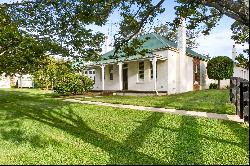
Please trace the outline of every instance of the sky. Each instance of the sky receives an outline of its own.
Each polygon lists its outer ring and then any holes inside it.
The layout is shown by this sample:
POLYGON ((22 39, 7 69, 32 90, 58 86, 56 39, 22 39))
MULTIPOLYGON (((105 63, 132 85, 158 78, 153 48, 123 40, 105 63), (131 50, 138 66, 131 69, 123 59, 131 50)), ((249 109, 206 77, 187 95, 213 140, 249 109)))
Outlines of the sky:
MULTIPOLYGON (((221 56, 227 56, 231 57, 232 51, 232 47, 234 43, 234 42, 231 38, 232 33, 230 29, 231 24, 235 21, 234 20, 226 16, 222 16, 224 17, 219 21, 217 26, 211 31, 210 35, 206 36, 201 36, 196 40, 199 45, 198 47, 193 50, 201 54, 209 54, 210 57, 221 56)), ((172 21, 175 17, 175 13, 174 6, 178 4, 174 1, 176 0, 166 0, 163 5, 166 9, 166 11, 162 14, 156 17, 155 22, 156 23, 163 23, 167 21, 172 21)), ((115 27, 114 23, 118 22, 120 17, 119 16, 117 12, 114 12, 109 19, 108 23, 104 26, 103 27, 91 26, 89 27, 95 31, 99 31, 107 35, 109 34, 112 35, 119 29, 115 27)), ((236 49, 237 53, 241 53, 244 47, 240 45, 236 45, 236 49)), ((13 0, 0 0, 0 3, 8 3, 13 2, 13 0)), ((155 4, 159 0, 153 0, 155 4)), ((244 46, 247 47, 249 46, 244 46)))

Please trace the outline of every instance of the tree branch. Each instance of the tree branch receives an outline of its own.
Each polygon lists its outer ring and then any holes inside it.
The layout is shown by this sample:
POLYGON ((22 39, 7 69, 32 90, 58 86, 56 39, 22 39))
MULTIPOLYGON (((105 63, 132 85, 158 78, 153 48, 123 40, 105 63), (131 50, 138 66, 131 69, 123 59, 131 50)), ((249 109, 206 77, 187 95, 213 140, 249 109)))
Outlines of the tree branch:
MULTIPOLYGON (((165 0, 160 0, 155 6, 151 7, 150 11, 149 9, 145 17, 141 20, 139 24, 139 28, 137 29, 136 30, 134 33, 122 41, 124 43, 126 43, 130 40, 137 34, 138 34, 143 26, 147 21, 148 17, 153 13, 155 9, 161 6, 165 0)), ((115 50, 114 55, 115 55, 120 48, 121 46, 119 45, 115 50)))

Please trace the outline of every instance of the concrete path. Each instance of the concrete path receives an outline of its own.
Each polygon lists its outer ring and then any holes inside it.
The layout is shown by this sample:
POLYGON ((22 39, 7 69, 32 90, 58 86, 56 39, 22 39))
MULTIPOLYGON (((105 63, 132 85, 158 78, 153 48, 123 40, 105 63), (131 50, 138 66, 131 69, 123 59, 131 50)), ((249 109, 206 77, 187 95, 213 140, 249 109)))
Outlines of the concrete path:
POLYGON ((146 111, 161 112, 166 113, 179 114, 177 115, 193 116, 204 117, 214 119, 220 119, 232 121, 239 122, 244 122, 244 120, 239 118, 239 116, 235 115, 220 114, 203 112, 190 111, 171 109, 159 108, 151 107, 137 106, 131 105, 115 104, 99 102, 87 101, 79 101, 81 100, 77 98, 75 99, 65 99, 64 101, 80 103, 85 104, 97 105, 102 106, 106 106, 118 108, 123 108, 139 110, 146 111))

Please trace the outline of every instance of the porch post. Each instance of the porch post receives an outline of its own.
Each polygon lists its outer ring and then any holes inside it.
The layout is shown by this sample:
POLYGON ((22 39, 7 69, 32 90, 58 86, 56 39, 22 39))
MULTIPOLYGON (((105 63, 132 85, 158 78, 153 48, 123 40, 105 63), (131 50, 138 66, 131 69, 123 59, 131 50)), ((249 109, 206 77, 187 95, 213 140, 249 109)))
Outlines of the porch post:
POLYGON ((154 86, 154 90, 157 91, 157 80, 156 76, 157 72, 156 74, 157 66, 156 67, 157 58, 155 57, 154 56, 152 62, 153 72, 153 76, 154 86))
POLYGON ((101 70, 102 75, 101 79, 102 77, 102 91, 104 91, 104 80, 105 82, 104 77, 105 71, 104 73, 105 65, 101 65, 101 68, 102 72, 101 70))
POLYGON ((119 90, 122 90, 122 63, 120 62, 118 63, 119 73, 119 90))

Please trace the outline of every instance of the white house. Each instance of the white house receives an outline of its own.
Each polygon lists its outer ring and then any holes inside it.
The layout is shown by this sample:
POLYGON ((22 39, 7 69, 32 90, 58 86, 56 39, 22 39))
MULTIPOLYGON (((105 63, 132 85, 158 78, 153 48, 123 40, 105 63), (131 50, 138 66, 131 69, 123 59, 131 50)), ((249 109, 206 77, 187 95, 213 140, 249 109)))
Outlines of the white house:
POLYGON ((103 55, 103 59, 91 65, 95 68, 95 79, 94 90, 101 91, 113 91, 142 92, 165 93, 169 94, 186 92, 194 90, 195 88, 202 89, 206 88, 206 78, 207 80, 206 69, 207 57, 197 53, 186 47, 186 30, 184 23, 183 21, 183 25, 179 28, 178 39, 178 44, 174 43, 167 40, 163 37, 154 33, 147 34, 139 37, 141 39, 149 39, 143 44, 143 48, 147 48, 151 51, 144 56, 140 55, 126 57, 122 54, 118 54, 119 58, 117 60, 111 58, 115 50, 110 51, 103 55))
MULTIPOLYGON (((214 80, 208 79, 206 68, 208 59, 207 56, 201 55, 186 47, 186 33, 185 22, 183 21, 178 31, 178 40, 176 44, 155 33, 148 34, 138 37, 142 39, 150 38, 143 44, 143 48, 147 48, 150 52, 144 56, 140 55, 125 57, 122 53, 118 54, 118 59, 113 59, 114 50, 108 52, 104 54, 102 60, 91 64, 90 66, 95 69, 95 82, 93 90, 96 91, 109 91, 119 93, 139 92, 148 93, 146 92, 157 94, 161 93, 164 94, 170 94, 181 93, 201 89, 207 89, 211 83, 218 83, 214 80)), ((244 68, 235 67, 234 77, 244 77, 238 73, 242 72, 245 73, 245 77, 248 77, 248 73, 244 68)), ((222 80, 222 86, 229 85, 229 80, 222 80)))

